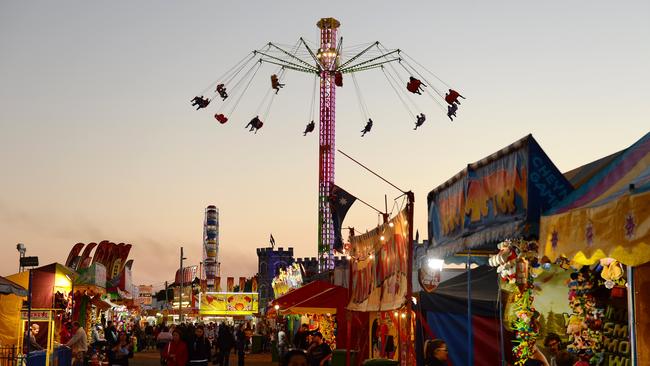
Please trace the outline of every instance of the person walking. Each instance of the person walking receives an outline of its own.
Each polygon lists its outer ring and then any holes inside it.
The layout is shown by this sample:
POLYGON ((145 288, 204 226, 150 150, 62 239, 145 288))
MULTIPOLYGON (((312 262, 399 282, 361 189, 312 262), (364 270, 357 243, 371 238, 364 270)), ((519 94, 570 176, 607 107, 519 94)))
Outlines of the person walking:
POLYGON ((160 352, 161 365, 162 364, 164 364, 165 356, 164 358, 164 353, 166 349, 168 344, 172 341, 173 341, 173 334, 170 332, 168 327, 164 325, 161 332, 157 335, 156 340, 156 344, 160 352))
POLYGON ((207 366, 211 355, 211 349, 209 341, 205 335, 205 331, 203 325, 198 325, 194 331, 194 335, 188 345, 189 365, 192 366, 207 366))
POLYGON ((222 323, 219 327, 217 338, 217 342, 219 351, 219 355, 218 362, 220 366, 229 366, 230 353, 233 347, 235 342, 233 334, 225 323, 222 323))
POLYGON ((331 348, 328 344, 324 342, 323 338, 322 333, 316 331, 312 333, 313 345, 309 347, 308 355, 309 365, 312 366, 324 366, 328 365, 332 357, 332 352, 331 348))
POLYGON ((88 350, 88 345, 87 338, 85 330, 81 327, 79 321, 72 322, 72 327, 73 335, 70 339, 65 345, 71 348, 73 357, 72 365, 84 365, 84 360, 85 354, 88 350))
POLYGON ((284 326, 280 325, 277 335, 277 344, 279 357, 282 358, 287 351, 288 349, 288 343, 286 334, 284 330, 284 326))
POLYGON ((129 366, 129 356, 132 352, 133 344, 131 340, 124 331, 120 331, 118 335, 117 341, 112 346, 109 353, 109 362, 110 366, 129 366))
POLYGON ((110 347, 117 343, 118 337, 117 329, 116 328, 112 321, 108 321, 107 324, 106 328, 104 330, 104 337, 106 341, 110 347))
POLYGON ((245 349, 246 339, 243 327, 243 324, 240 324, 237 329, 236 336, 236 345, 238 360, 238 366, 244 366, 245 354, 245 349))
POLYGON ((167 366, 186 366, 188 362, 188 351, 186 343, 181 339, 181 334, 180 330, 176 329, 172 332, 172 341, 166 344, 162 351, 163 355, 163 359, 167 366))
POLYGON ((446 343, 441 339, 436 339, 428 341, 425 345, 425 366, 443 366, 448 365, 448 349, 446 343))
POLYGON ((302 324, 301 328, 296 334, 294 338, 294 347, 298 349, 307 350, 307 349, 309 345, 308 339, 309 333, 309 328, 307 324, 302 324))

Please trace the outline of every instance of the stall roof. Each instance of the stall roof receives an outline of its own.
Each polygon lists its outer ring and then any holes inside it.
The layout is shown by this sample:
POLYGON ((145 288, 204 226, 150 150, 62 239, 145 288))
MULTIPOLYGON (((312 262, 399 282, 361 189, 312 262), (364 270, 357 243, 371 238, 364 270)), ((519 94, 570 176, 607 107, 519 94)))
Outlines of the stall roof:
POLYGON ((313 281, 297 289, 291 291, 281 297, 272 301, 269 313, 275 312, 274 306, 278 304, 280 313, 284 315, 289 314, 322 313, 329 313, 333 314, 344 308, 348 301, 348 289, 334 285, 324 281, 313 281))
POLYGON ((0 276, 0 294, 13 294, 17 296, 28 296, 28 291, 24 287, 8 279, 0 276))
POLYGON ((541 219, 540 251, 551 259, 564 255, 582 264, 590 264, 604 257, 611 257, 629 265, 638 265, 650 261, 650 132, 615 157, 607 164, 599 170, 585 183, 561 201, 545 212, 541 219))
POLYGON ((542 212, 559 202, 574 189, 571 185, 555 166, 532 136, 528 135, 523 138, 485 158, 469 165, 463 170, 428 194, 428 226, 432 255, 441 258, 448 258, 456 253, 471 249, 496 249, 496 243, 508 238, 518 237, 537 238, 539 231, 539 218, 542 212))
POLYGON ((579 188, 587 182, 596 174, 609 164, 615 159, 622 154, 626 150, 622 150, 615 153, 576 168, 564 173, 565 179, 566 177, 575 189, 579 188))

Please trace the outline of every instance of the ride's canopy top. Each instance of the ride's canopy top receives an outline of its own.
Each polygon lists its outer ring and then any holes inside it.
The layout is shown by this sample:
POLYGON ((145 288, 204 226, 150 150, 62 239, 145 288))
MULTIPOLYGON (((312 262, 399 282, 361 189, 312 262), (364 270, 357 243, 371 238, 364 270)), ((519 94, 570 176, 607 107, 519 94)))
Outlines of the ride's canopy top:
POLYGON ((639 265, 650 261, 650 132, 644 137, 625 150, 588 164, 598 168, 585 183, 544 213, 541 219, 540 242, 540 254, 548 256, 552 260, 561 254, 581 264, 591 264, 602 258, 609 257, 628 265, 639 265))
POLYGON ((528 135, 514 143, 479 161, 469 165, 462 171, 428 194, 428 228, 431 245, 430 249, 434 257, 450 260, 453 254, 471 249, 494 249, 496 244, 508 238, 536 238, 539 233, 539 221, 541 213, 563 200, 573 189, 571 185, 555 166, 532 136, 528 135))

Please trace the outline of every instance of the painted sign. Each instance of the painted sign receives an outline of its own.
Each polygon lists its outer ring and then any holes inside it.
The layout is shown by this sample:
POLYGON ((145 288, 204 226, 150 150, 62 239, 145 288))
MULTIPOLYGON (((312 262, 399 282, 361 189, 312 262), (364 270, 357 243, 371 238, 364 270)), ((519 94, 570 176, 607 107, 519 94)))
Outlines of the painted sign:
POLYGON ((142 306, 151 306, 152 302, 153 288, 153 286, 149 285, 141 285, 139 286, 138 287, 138 296, 136 300, 137 303, 142 306))
MULTIPOLYGON (((47 310, 32 310, 31 313, 31 320, 32 322, 37 321, 49 321, 51 320, 50 316, 51 312, 47 310)), ((22 312, 21 310, 21 319, 26 320, 28 319, 28 311, 23 310, 22 312)))
POLYGON ((201 315, 221 315, 225 316, 240 315, 251 315, 258 312, 258 293, 215 292, 207 292, 200 295, 200 308, 199 310, 201 315))
POLYGON ((107 275, 106 268, 100 263, 95 262, 89 268, 83 268, 78 271, 79 277, 75 281, 75 285, 92 285, 104 288, 106 287, 106 283, 107 275))
POLYGON ((507 238, 525 236, 537 236, 539 232, 539 219, 541 212, 556 204, 572 190, 571 185, 557 169, 532 137, 529 136, 481 161, 470 165, 455 178, 429 193, 428 199, 429 219, 429 236, 434 247, 447 247, 435 255, 443 257, 465 249, 498 242, 507 238))
MULTIPOLYGON (((278 275, 272 280, 272 285, 275 296, 275 298, 279 298, 291 290, 301 287, 303 282, 302 277, 300 265, 299 263, 294 263, 285 269, 281 268, 278 275)), ((254 278, 255 284, 257 280, 254 278)))
POLYGON ((355 311, 381 311, 399 309, 405 302, 407 289, 408 255, 408 247, 407 247, 409 231, 406 212, 402 211, 388 223, 380 226, 368 233, 351 238, 352 273, 352 292, 348 309, 355 311))

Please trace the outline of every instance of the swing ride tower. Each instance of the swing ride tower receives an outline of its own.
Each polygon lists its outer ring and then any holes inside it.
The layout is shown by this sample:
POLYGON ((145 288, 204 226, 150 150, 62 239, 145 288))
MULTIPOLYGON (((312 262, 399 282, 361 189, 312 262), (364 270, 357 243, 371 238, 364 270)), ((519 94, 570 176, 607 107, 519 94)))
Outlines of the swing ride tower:
POLYGON ((318 246, 320 270, 332 269, 334 265, 334 232, 329 199, 335 179, 335 98, 336 91, 335 73, 338 62, 337 41, 337 33, 340 23, 335 18, 323 18, 318 21, 317 25, 320 30, 320 47, 317 54, 317 58, 320 63, 320 94, 319 147, 319 191, 318 206, 319 210, 318 221, 318 246))
MULTIPOLYGON (((357 95, 364 122, 371 120, 355 75, 359 72, 376 69, 381 70, 389 85, 393 89, 409 115, 409 121, 415 120, 419 107, 411 98, 412 94, 427 95, 445 112, 445 97, 441 91, 433 85, 438 82, 452 88, 434 74, 424 68, 435 79, 429 79, 415 66, 425 67, 399 49, 388 49, 378 41, 350 47, 347 51, 342 49, 343 39, 339 35, 340 22, 333 18, 321 18, 316 24, 320 32, 320 43, 307 42, 302 36, 292 48, 270 42, 260 49, 256 49, 200 93, 194 99, 192 105, 198 105, 198 109, 204 108, 213 100, 223 102, 215 115, 220 124, 225 124, 234 113, 236 108, 251 84, 262 64, 275 65, 277 71, 271 75, 271 85, 259 106, 254 120, 268 122, 267 118, 273 102, 283 86, 282 80, 288 70, 313 75, 314 87, 309 117, 314 123, 316 119, 315 98, 319 94, 319 152, 318 213, 318 245, 319 271, 326 271, 334 268, 335 234, 330 197, 335 181, 335 160, 336 146, 335 142, 336 88, 343 86, 343 75, 349 75, 357 95), (424 86, 424 90, 411 88, 414 79, 424 86), (204 99, 203 95, 216 86, 212 94, 207 94, 212 99, 204 99), (195 103, 196 99, 203 101, 203 105, 195 103), (405 90, 403 82, 408 82, 405 90)), ((314 130, 314 125, 309 124, 303 135, 314 130)), ((262 125, 251 127, 250 132, 257 131, 262 125)), ((218 253, 218 240, 214 243, 218 253)), ((215 268, 208 266, 213 274, 215 268)), ((250 128, 253 119, 245 128, 250 128)))

